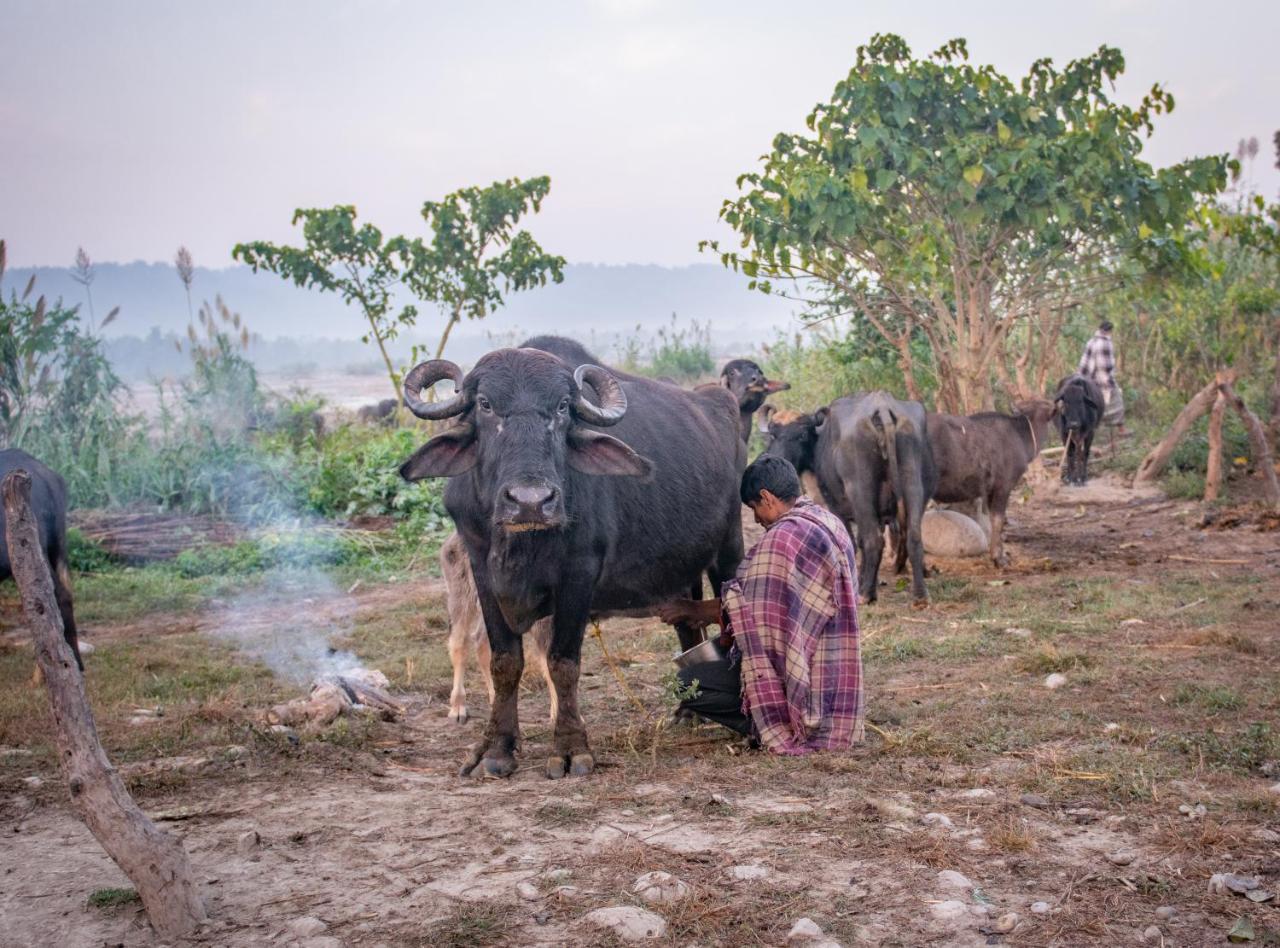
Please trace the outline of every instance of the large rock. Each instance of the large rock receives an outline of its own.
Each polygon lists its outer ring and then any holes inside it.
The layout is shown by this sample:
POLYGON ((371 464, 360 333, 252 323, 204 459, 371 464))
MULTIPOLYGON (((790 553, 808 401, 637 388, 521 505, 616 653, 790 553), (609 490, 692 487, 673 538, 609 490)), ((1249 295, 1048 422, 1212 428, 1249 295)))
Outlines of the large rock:
POLYGON ((988 542, 983 530, 974 520, 956 511, 934 509, 926 511, 922 520, 922 534, 925 552, 932 555, 947 557, 971 557, 985 555, 988 550, 988 542))
POLYGON ((661 871, 652 871, 639 876, 632 889, 643 901, 656 904, 672 904, 680 901, 690 894, 690 886, 668 873, 661 871))

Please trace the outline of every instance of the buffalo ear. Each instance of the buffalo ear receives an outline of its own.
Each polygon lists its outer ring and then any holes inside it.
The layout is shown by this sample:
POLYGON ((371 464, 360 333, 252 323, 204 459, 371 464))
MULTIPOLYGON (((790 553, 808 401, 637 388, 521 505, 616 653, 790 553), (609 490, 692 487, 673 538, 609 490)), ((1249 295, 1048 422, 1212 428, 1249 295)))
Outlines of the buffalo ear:
POLYGON ((474 424, 466 423, 451 428, 431 439, 402 464, 399 471, 404 479, 411 482, 433 477, 451 477, 467 472, 477 463, 476 433, 474 424))
POLYGON ((829 407, 825 406, 817 409, 812 416, 815 427, 815 430, 820 429, 826 422, 829 412, 829 407))
POLYGON ((581 473, 604 476, 624 476, 647 477, 652 473, 653 465, 649 460, 639 455, 622 441, 609 435, 575 426, 568 432, 568 464, 581 473))

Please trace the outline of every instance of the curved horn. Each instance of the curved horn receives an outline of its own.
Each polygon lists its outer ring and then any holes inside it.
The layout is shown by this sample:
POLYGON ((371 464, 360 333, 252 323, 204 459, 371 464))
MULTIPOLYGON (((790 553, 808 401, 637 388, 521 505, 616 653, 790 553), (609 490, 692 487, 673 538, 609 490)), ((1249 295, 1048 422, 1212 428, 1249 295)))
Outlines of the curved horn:
POLYGON ((462 391, 463 372, 456 364, 448 360, 432 360, 417 364, 405 377, 403 385, 405 405, 418 417, 434 421, 459 415, 469 407, 462 391), (444 379, 451 379, 454 383, 458 393, 445 400, 433 403, 425 401, 421 396, 422 391, 444 379))
POLYGON ((573 375, 579 391, 574 408, 579 418, 587 423, 603 427, 611 426, 621 420, 627 409, 627 399, 619 381, 606 370, 595 365, 585 364, 578 367, 573 375), (590 402, 585 395, 584 382, 591 385, 602 399, 599 406, 590 402))
POLYGON ((758 431, 763 434, 769 434, 769 419, 777 407, 771 404, 766 404, 759 411, 759 418, 757 426, 758 431))

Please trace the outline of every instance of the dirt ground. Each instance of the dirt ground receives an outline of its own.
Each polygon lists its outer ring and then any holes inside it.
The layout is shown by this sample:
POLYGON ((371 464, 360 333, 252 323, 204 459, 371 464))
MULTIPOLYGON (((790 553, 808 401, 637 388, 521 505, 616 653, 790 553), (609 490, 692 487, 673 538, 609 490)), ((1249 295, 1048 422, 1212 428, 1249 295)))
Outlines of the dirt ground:
MULTIPOLYGON (((474 782, 453 775, 488 708, 473 672, 472 721, 460 726, 446 720, 448 682, 438 673, 401 689, 411 711, 401 723, 377 725, 341 741, 285 738, 247 726, 242 745, 202 749, 173 779, 132 780, 142 807, 184 840, 209 905, 211 921, 193 942, 216 945, 608 945, 616 937, 592 927, 584 916, 604 906, 642 905, 666 920, 660 945, 783 945, 795 920, 810 917, 830 941, 846 945, 1221 945, 1238 917, 1249 916, 1257 944, 1280 944, 1280 906, 1208 889, 1213 872, 1254 875, 1264 890, 1280 891, 1280 619, 1280 531, 1251 507, 1217 514, 1204 526, 1204 507, 1102 482, 1081 490, 1051 488, 1010 510, 1008 536, 1013 565, 1002 573, 981 560, 932 561, 930 609, 913 611, 895 577, 885 574, 881 602, 862 613, 870 732, 853 753, 788 760, 746 751, 722 729, 668 727, 663 695, 674 640, 656 624, 623 620, 605 625, 605 641, 627 688, 620 687, 595 640, 584 647, 583 706, 600 767, 591 778, 552 782, 540 775, 548 741, 546 694, 532 681, 522 699, 525 758, 510 782, 474 782), (650 870, 670 872, 690 888, 683 901, 646 905, 631 889, 650 870)), ((0 747, 0 945, 156 945, 139 906, 90 907, 90 892, 129 884, 70 811, 50 756, 0 747)), ((433 610, 415 629, 438 656, 445 649, 439 582, 385 586, 306 605, 284 602, 257 619, 276 628, 337 613, 360 623, 399 608, 433 610)), ((94 662, 131 637, 188 634, 208 618, 157 615, 102 632, 94 662)))

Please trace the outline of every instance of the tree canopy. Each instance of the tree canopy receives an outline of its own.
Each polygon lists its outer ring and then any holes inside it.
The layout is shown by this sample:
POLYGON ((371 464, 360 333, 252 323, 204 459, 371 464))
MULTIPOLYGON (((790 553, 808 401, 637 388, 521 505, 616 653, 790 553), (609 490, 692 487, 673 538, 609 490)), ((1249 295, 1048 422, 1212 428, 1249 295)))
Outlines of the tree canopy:
POLYGON ((293 224, 303 223, 303 247, 279 245, 264 241, 236 244, 232 256, 254 267, 269 270, 301 286, 339 293, 346 303, 359 305, 371 330, 362 339, 376 342, 398 398, 401 374, 393 364, 386 345, 403 329, 417 324, 418 307, 396 302, 396 289, 403 287, 419 300, 440 308, 446 319, 435 354, 441 356, 453 327, 464 318, 481 318, 500 307, 505 294, 563 280, 564 258, 547 254, 528 231, 515 229, 522 216, 538 211, 550 188, 550 178, 543 176, 524 181, 516 177, 484 187, 465 188, 423 205, 421 213, 431 233, 429 238, 399 236, 387 238, 372 223, 357 224, 355 206, 295 210, 293 224))
POLYGON ((1139 158, 1156 117, 1174 108, 1173 96, 1156 84, 1135 107, 1110 101, 1109 86, 1125 69, 1121 51, 1105 46, 1059 70, 1043 58, 1017 83, 990 66, 970 65, 965 40, 953 39, 926 58, 915 58, 903 38, 879 34, 859 50, 852 70, 806 118, 807 132, 778 134, 762 168, 739 177, 739 197, 725 201, 720 216, 742 236, 740 251, 720 251, 724 263, 747 273, 761 290, 776 291, 778 279, 812 279, 839 291, 849 307, 902 350, 916 330, 927 336, 937 369, 940 401, 951 409, 971 411, 991 405, 993 373, 1014 327, 1086 302, 1111 279, 1110 264, 1124 257, 1148 267, 1176 266, 1185 261, 1184 228, 1195 207, 1226 185, 1226 156, 1195 158, 1158 171, 1139 158))

